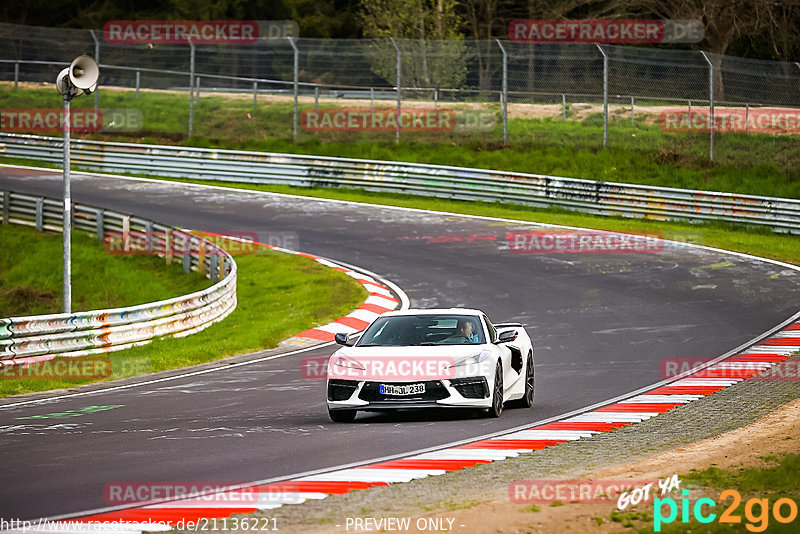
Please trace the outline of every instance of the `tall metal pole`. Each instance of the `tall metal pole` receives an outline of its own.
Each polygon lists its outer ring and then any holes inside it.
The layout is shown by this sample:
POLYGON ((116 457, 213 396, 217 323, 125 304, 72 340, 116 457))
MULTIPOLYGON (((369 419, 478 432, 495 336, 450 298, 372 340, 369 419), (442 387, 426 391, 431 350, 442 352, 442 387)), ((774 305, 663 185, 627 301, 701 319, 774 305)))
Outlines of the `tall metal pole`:
POLYGON ((294 99, 293 116, 293 142, 297 142, 298 124, 298 92, 299 58, 299 51, 292 37, 287 37, 293 50, 293 95, 294 99))
POLYGON ((192 137, 193 133, 193 123, 194 101, 194 83, 195 61, 195 45, 189 41, 190 51, 190 70, 189 91, 190 95, 189 118, 188 137, 192 137))
POLYGON ((70 175, 70 102, 71 96, 69 92, 63 96, 64 104, 64 116, 63 135, 64 139, 63 156, 63 199, 64 203, 63 210, 63 273, 62 296, 62 309, 63 313, 71 313, 71 198, 70 175))
MULTIPOLYGON (((99 55, 100 57, 100 43, 97 37, 96 38, 95 30, 90 30, 90 33, 94 41, 95 45, 95 51, 94 60, 99 64, 100 60, 99 55)), ((94 109, 96 113, 98 109, 98 92, 96 89, 94 92, 94 109)))
POLYGON ((597 46, 603 56, 603 110, 604 125, 603 136, 603 146, 606 147, 608 138, 608 56, 601 46, 598 43, 597 46))
POLYGON ((499 39, 495 39, 502 52, 503 56, 502 79, 502 107, 503 129, 503 145, 507 145, 508 135, 507 110, 507 54, 506 50, 499 39))
POLYGON ((396 137, 395 142, 399 144, 400 138, 400 127, 401 105, 401 88, 402 66, 402 53, 394 38, 390 38, 391 41, 396 51, 396 76, 397 80, 396 87, 397 91, 396 132, 396 137))
POLYGON ((714 133, 715 129, 714 120, 714 72, 712 63, 705 52, 701 50, 701 52, 709 67, 709 125, 710 135, 709 144, 710 142, 709 151, 709 157, 712 162, 714 159, 714 133))

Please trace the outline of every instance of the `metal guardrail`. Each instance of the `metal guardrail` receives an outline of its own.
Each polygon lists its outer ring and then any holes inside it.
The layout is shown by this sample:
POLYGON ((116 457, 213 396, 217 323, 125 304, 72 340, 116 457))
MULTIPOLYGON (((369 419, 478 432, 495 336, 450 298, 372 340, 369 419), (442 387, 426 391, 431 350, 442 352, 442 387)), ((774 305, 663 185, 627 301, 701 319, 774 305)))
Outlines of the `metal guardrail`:
MULTIPOLYGON (((0 367, 47 360, 59 356, 81 356, 121 350, 169 335, 184 336, 197 332, 226 317, 236 308, 237 266, 232 257, 209 241, 182 230, 113 211, 75 204, 73 208, 74 228, 94 234, 108 245, 110 236, 114 247, 119 246, 121 253, 131 252, 131 239, 146 240, 147 252, 164 257, 167 263, 182 259, 184 272, 199 271, 216 283, 207 289, 171 299, 123 308, 72 313, 8 318, 0 318, 0 367)), ((0 190, 0 204, 3 224, 13 223, 34 226, 40 230, 62 231, 63 201, 0 190)))
MULTIPOLYGON (((114 173, 132 173, 158 176, 299 186, 323 186, 362 188, 369 191, 397 192, 469 200, 516 203, 542 207, 558 206, 590 214, 658 219, 699 221, 718 220, 736 223, 767 226, 777 231, 800 233, 800 200, 617 183, 543 175, 435 165, 288 154, 193 148, 187 147, 72 140, 72 165, 86 169, 114 173)), ((59 138, 0 133, 0 156, 61 163, 63 142, 59 138)))

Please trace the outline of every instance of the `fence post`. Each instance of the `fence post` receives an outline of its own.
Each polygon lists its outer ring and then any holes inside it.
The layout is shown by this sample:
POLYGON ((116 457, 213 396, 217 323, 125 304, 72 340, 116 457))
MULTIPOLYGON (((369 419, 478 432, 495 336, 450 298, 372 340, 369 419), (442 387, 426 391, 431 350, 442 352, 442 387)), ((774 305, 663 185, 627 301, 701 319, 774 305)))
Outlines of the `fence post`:
MULTIPOLYGON (((100 62, 100 43, 95 34, 95 30, 89 30, 93 40, 95 44, 95 55, 94 60, 99 66, 100 62)), ((99 83, 94 91, 94 109, 96 113, 98 109, 98 93, 99 83)))
POLYGON ((503 145, 507 145, 508 135, 507 112, 507 52, 499 39, 495 39, 502 52, 503 56, 502 79, 502 91, 501 95, 502 105, 503 135, 503 145))
POLYGON ((253 84, 253 102, 254 108, 257 108, 257 99, 258 81, 254 81, 253 84))
POLYGON ((437 112, 438 110, 438 88, 434 89, 434 111, 437 112))
POLYGON ((749 103, 746 103, 746 107, 745 126, 745 133, 749 132, 748 131, 749 115, 749 103))
POLYGON ((596 44, 603 57, 603 118, 604 122, 603 133, 603 146, 607 147, 608 131, 608 57, 601 44, 596 44))
POLYGON ((293 142, 297 142, 298 118, 298 89, 299 53, 298 49, 292 37, 287 37, 288 40, 293 50, 293 96, 294 100, 293 115, 293 142))
POLYGON ((319 91, 319 86, 315 84, 314 91, 314 95, 315 99, 314 108, 315 112, 318 111, 319 91))
POLYGON ((370 86, 370 113, 374 115, 374 88, 370 86))
POLYGON ((709 59, 705 51, 700 51, 709 66, 709 126, 710 134, 709 157, 712 162, 714 158, 714 80, 713 64, 709 59))
POLYGON ((195 81, 195 104, 199 104, 199 99, 201 80, 201 76, 197 74, 195 81))
POLYGON ((17 62, 14 67, 14 92, 16 92, 18 88, 19 76, 19 63, 17 62))
POLYGON ((135 85, 136 83, 135 90, 135 98, 138 99, 140 86, 140 71, 136 69, 135 78, 135 85))
POLYGON ((397 81, 396 85, 397 95, 397 105, 396 128, 396 138, 395 142, 399 144, 400 138, 400 125, 401 103, 401 83, 402 67, 401 63, 402 59, 402 53, 394 38, 390 38, 391 41, 396 51, 396 73, 397 81))
POLYGON ((566 100, 565 94, 562 94, 562 117, 565 122, 567 119, 566 100))
POLYGON ((635 106, 634 98, 635 97, 631 96, 631 125, 633 128, 634 124, 634 104, 635 106))
POLYGON ((193 93, 194 89, 195 55, 195 45, 189 41, 190 51, 190 69, 189 90, 190 96, 189 119, 189 124, 188 137, 192 138, 193 132, 193 125, 194 97, 193 93))

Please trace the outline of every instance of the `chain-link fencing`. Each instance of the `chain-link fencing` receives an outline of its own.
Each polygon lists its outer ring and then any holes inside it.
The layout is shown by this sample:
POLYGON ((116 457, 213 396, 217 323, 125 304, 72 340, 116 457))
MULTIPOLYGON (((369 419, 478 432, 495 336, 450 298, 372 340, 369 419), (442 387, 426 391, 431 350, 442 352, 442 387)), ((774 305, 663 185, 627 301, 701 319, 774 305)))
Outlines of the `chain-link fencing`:
POLYGON ((145 134, 172 127, 171 134, 213 138, 223 136, 294 141, 344 142, 475 143, 494 146, 536 144, 598 148, 603 146, 653 151, 667 163, 688 154, 722 162, 773 158, 781 167, 792 164, 800 128, 800 63, 774 62, 717 55, 696 51, 613 45, 518 43, 502 40, 468 41, 427 41, 396 39, 337 40, 298 38, 262 39, 251 45, 175 44, 112 44, 104 41, 102 31, 45 28, 0 24, 0 79, 17 89, 26 82, 51 83, 72 58, 87 52, 100 63, 101 75, 93 106, 141 105, 145 134), (154 91, 185 94, 185 106, 148 101, 154 91), (126 90, 133 100, 123 101, 119 90, 126 90))

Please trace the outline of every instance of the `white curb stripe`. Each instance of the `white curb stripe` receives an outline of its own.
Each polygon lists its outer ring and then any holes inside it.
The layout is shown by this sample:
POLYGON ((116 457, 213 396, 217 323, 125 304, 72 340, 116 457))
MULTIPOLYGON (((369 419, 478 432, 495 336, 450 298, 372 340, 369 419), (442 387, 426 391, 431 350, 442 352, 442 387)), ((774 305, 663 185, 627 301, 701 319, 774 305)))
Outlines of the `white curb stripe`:
POLYGON ((586 437, 590 437, 595 434, 599 433, 599 431, 577 431, 537 430, 533 429, 518 432, 492 439, 497 440, 510 440, 514 439, 521 440, 577 440, 586 437))

